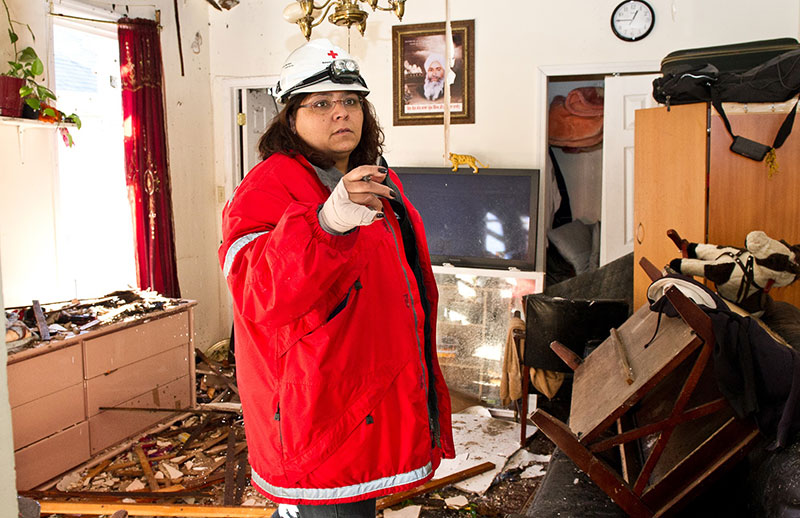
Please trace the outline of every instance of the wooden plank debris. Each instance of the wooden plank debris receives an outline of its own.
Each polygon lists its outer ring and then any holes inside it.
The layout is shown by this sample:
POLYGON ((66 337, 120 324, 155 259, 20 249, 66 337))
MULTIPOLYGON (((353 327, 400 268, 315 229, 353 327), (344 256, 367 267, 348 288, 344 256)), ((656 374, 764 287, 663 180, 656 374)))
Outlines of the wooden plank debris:
MULTIPOLYGON (((36 500, 74 498, 95 499, 100 500, 104 499, 115 500, 126 498, 151 498, 168 499, 187 498, 192 497, 197 498, 212 497, 213 493, 209 491, 185 491, 165 488, 156 492, 148 491, 66 491, 52 490, 40 491, 36 490, 26 491, 19 491, 19 495, 36 500)), ((179 486, 172 486, 181 489, 183 489, 179 486)))
POLYGON ((170 408, 148 407, 112 407, 102 406, 97 408, 101 411, 109 410, 128 411, 141 411, 154 412, 177 413, 213 414, 226 413, 240 413, 242 410, 232 408, 228 409, 222 408, 170 408))
POLYGON ((494 464, 490 462, 486 462, 476 466, 452 474, 446 477, 439 479, 432 480, 422 485, 407 491, 398 493, 382 498, 377 501, 377 511, 390 507, 410 498, 444 487, 491 470, 495 468, 494 464))
POLYGON ((236 437, 235 430, 232 423, 229 427, 228 434, 227 447, 225 459, 225 476, 223 500, 223 505, 228 506, 233 505, 235 472, 236 464, 236 454, 234 454, 236 443, 236 437))
POLYGON ((138 458, 145 476, 152 491, 159 491, 160 487, 153 473, 150 465, 150 461, 144 452, 141 445, 139 443, 133 448, 138 458))
POLYGON ((235 383, 216 366, 213 361, 208 358, 203 352, 198 349, 194 349, 196 354, 205 364, 211 368, 214 373, 221 377, 229 388, 231 390, 238 395, 238 388, 235 383))
POLYGON ((39 300, 32 300, 32 308, 36 322, 40 335, 41 341, 49 341, 51 338, 48 326, 41 306, 39 300))
POLYGON ((210 518, 270 518, 277 507, 234 507, 179 504, 117 503, 102 503, 55 501, 41 501, 40 505, 41 515, 57 514, 99 516, 110 515, 119 510, 124 509, 131 516, 210 518))

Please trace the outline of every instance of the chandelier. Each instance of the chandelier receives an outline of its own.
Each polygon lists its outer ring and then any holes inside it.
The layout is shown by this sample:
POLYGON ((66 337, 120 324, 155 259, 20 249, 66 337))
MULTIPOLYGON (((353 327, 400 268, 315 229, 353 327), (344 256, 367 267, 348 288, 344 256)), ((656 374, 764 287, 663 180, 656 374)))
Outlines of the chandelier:
POLYGON ((361 2, 369 5, 373 12, 377 10, 394 12, 398 19, 402 20, 406 0, 387 0, 388 6, 384 7, 378 4, 380 0, 326 0, 320 5, 316 5, 313 0, 297 0, 286 6, 283 12, 284 18, 291 23, 296 23, 307 40, 311 37, 312 29, 322 23, 327 15, 329 22, 339 26, 345 26, 349 28, 356 24, 362 36, 364 35, 368 13, 359 7, 361 2), (334 12, 328 16, 332 7, 334 12))

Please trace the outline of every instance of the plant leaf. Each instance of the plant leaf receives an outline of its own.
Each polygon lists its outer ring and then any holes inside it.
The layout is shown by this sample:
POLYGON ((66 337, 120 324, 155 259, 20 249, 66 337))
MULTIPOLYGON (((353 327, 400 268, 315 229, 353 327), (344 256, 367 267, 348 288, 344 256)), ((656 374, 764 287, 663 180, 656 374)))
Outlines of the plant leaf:
POLYGON ((42 61, 37 57, 36 57, 31 66, 31 70, 35 77, 36 76, 40 75, 43 73, 44 69, 42 61))
POLYGON ((45 116, 55 117, 55 112, 53 108, 48 108, 45 108, 43 112, 45 116))
POLYGON ((34 89, 28 86, 24 86, 20 88, 19 93, 21 97, 26 97, 32 94, 34 89))
POLYGON ((19 38, 18 35, 9 28, 8 31, 9 35, 9 39, 10 39, 12 44, 16 43, 17 42, 19 38))
POLYGON ((25 103, 33 109, 38 111, 40 108, 41 103, 40 103, 39 99, 38 99, 34 97, 29 97, 25 99, 25 103))
POLYGON ((76 124, 77 129, 81 130, 82 123, 80 117, 76 114, 73 113, 67 118, 76 124))
POLYGON ((29 46, 23 49, 20 53, 18 60, 23 63, 30 63, 39 58, 36 52, 33 48, 29 46))

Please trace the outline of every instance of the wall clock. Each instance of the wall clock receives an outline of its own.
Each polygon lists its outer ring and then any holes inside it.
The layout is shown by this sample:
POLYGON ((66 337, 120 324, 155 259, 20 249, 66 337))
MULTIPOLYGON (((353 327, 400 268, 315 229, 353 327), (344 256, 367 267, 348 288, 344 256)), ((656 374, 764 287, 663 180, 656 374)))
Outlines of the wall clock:
POLYGON ((616 6, 612 13, 611 20, 611 28, 615 35, 622 40, 631 42, 640 40, 647 36, 652 30, 655 22, 655 16, 653 8, 646 2, 642 0, 626 0, 616 6))

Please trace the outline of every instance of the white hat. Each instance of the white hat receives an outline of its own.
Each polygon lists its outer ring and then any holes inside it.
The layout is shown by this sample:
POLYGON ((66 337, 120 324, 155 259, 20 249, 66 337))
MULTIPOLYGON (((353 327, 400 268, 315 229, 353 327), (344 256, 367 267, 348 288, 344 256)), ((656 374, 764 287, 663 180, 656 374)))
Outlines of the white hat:
POLYGON ((328 39, 316 39, 308 42, 291 53, 282 67, 280 78, 274 93, 280 103, 284 103, 292 95, 303 93, 335 91, 353 91, 369 93, 369 89, 360 74, 357 62, 343 49, 334 45, 328 39))

